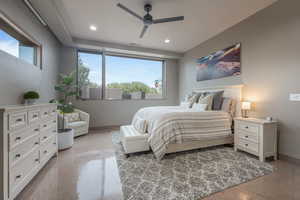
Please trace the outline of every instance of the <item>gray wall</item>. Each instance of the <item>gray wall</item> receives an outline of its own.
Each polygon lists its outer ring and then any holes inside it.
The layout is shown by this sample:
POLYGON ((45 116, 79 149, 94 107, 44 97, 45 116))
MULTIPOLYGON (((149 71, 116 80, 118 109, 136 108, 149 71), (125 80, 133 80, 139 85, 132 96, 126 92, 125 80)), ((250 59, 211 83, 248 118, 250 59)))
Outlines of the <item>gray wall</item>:
MULTIPOLYGON (((74 100, 74 105, 79 108, 85 111, 90 113, 91 120, 90 127, 96 127, 117 125, 121 125, 130 124, 131 121, 134 114, 139 108, 151 106, 176 105, 178 105, 178 66, 176 60, 166 60, 166 75, 167 95, 166 99, 160 100, 90 100, 84 101, 78 100, 74 100)), ((71 71, 76 69, 76 49, 64 47, 62 50, 61 63, 61 73, 68 73, 71 71)))
POLYGON ((278 119, 280 123, 279 153, 300 159, 300 102, 293 102, 289 101, 289 93, 300 93, 300 11, 300 0, 280 0, 280 1, 265 9, 237 25, 187 52, 180 63, 179 78, 179 87, 180 99, 194 88, 200 87, 239 84, 243 83, 245 86, 243 90, 243 99, 255 102, 255 109, 251 114, 259 117, 272 116, 278 119), (242 74, 240 78, 227 78, 200 82, 196 83, 196 59, 229 46, 238 42, 242 42, 242 74))
POLYGON ((55 92, 53 88, 57 81, 57 77, 59 66, 61 45, 47 28, 43 27, 34 17, 24 4, 22 0, 0 0, 0 10, 12 20, 17 25, 43 45, 43 69, 41 70, 37 67, 23 61, 0 50, 0 67, 1 71, 0 76, 0 105, 9 104, 16 104, 21 103, 23 93, 28 90, 35 90, 39 91, 41 97, 40 102, 48 102, 50 99, 55 97, 55 92))

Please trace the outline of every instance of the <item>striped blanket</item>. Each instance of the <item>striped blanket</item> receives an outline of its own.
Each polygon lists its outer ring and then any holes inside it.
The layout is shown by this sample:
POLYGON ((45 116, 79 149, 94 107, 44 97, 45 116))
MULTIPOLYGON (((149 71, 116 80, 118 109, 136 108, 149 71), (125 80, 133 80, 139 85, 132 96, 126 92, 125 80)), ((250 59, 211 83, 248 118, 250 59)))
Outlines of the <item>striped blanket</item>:
POLYGON ((135 115, 133 119, 132 124, 139 132, 149 134, 149 143, 155 156, 160 160, 165 155, 167 148, 170 143, 180 143, 187 141, 200 140, 206 138, 213 138, 226 136, 231 134, 231 124, 232 120, 230 116, 227 112, 219 111, 207 111, 201 112, 181 107, 175 106, 173 107, 149 107, 140 109, 135 115))

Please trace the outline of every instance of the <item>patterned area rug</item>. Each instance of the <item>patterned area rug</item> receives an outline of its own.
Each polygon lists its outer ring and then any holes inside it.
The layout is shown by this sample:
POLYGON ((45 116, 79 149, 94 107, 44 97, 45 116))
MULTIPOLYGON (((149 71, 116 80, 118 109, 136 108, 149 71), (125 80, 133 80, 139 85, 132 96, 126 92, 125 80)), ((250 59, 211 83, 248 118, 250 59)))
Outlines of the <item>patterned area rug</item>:
POLYGON ((119 139, 119 132, 115 132, 112 139, 116 149, 116 155, 119 172, 123 190, 124 200, 198 200, 211 194, 221 191, 225 189, 254 179, 261 176, 269 174, 273 172, 273 167, 269 164, 263 163, 247 154, 239 152, 235 152, 232 148, 223 146, 190 151, 166 155, 161 161, 156 160, 151 152, 134 154, 127 158, 124 155, 122 146, 119 139))

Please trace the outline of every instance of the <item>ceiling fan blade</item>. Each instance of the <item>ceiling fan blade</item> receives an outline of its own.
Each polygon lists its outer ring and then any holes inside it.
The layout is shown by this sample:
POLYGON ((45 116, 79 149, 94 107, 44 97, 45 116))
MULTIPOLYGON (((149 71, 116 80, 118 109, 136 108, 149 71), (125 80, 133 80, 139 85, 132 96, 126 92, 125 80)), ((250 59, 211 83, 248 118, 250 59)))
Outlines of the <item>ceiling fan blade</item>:
POLYGON ((142 38, 143 37, 148 28, 149 27, 145 25, 143 28, 142 33, 141 31, 140 38, 142 38))
POLYGON ((123 5, 119 3, 118 2, 117 6, 130 14, 143 21, 143 17, 140 16, 136 13, 123 5))
POLYGON ((177 16, 179 17, 164 18, 153 20, 153 24, 163 23, 168 22, 180 21, 184 20, 184 16, 177 16))

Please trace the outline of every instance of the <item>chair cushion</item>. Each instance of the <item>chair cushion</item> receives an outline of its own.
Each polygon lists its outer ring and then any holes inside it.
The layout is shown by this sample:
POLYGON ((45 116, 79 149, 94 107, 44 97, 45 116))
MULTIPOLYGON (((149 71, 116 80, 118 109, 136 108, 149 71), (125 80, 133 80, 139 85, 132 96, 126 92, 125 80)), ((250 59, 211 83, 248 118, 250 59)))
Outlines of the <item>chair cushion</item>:
POLYGON ((74 113, 69 113, 65 114, 65 116, 68 120, 68 122, 75 122, 80 121, 80 114, 77 112, 72 112, 74 113))
POLYGON ((71 127, 76 127, 74 128, 78 127, 85 126, 88 124, 84 121, 74 121, 76 122, 72 122, 68 124, 70 128, 71 127))

